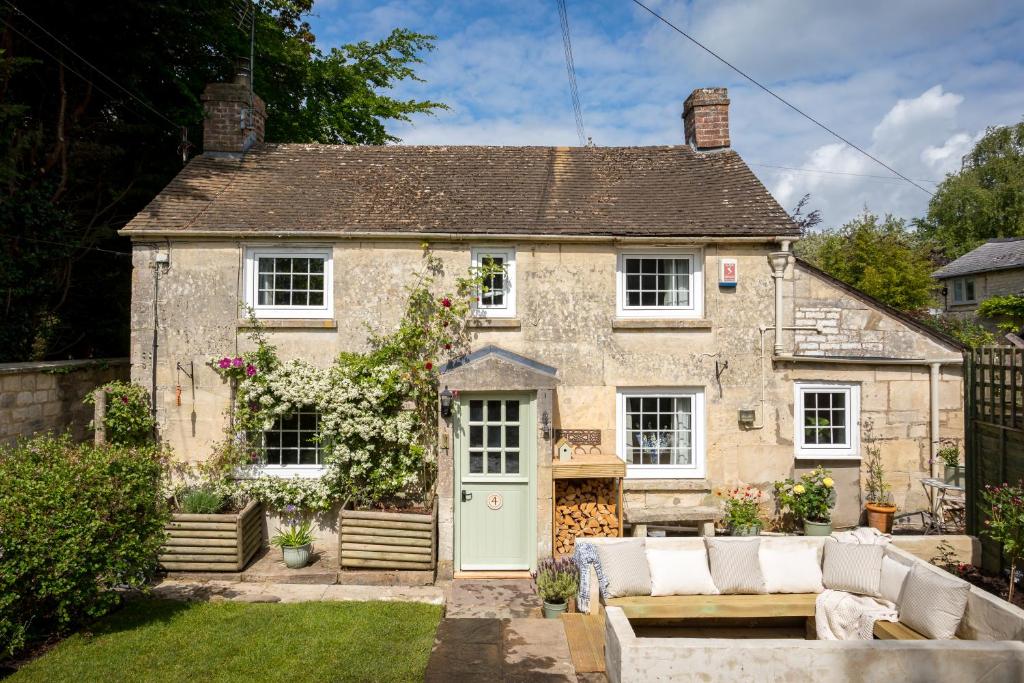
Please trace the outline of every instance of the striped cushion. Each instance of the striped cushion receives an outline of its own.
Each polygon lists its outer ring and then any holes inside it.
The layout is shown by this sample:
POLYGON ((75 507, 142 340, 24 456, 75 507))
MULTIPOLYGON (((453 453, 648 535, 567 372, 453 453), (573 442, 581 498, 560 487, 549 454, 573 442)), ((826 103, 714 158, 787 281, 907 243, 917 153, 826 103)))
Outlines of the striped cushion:
POLYGON ((858 594, 879 597, 882 560, 884 553, 884 546, 872 544, 843 543, 835 541, 827 541, 824 548, 823 583, 826 588, 858 594))
POLYGON ((651 577, 643 538, 615 542, 595 544, 602 572, 607 580, 606 598, 612 598, 651 594, 651 577))
POLYGON ((764 579, 760 567, 759 554, 760 538, 754 538, 741 540, 706 538, 711 573, 716 587, 721 594, 762 594, 766 592, 764 579))
POLYGON ((916 563, 908 575, 899 598, 899 621, 930 639, 953 639, 960 622, 964 614, 971 586, 964 581, 916 563))

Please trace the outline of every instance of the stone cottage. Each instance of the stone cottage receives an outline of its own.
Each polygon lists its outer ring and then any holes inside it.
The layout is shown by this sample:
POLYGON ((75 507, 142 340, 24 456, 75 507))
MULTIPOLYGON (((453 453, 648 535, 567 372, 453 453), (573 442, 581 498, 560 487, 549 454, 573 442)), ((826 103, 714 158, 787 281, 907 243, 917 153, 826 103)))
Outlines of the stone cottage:
MULTIPOLYGON (((943 299, 943 311, 959 317, 975 318, 980 303, 992 297, 1024 293, 1024 236, 992 239, 931 274, 940 282, 943 299)), ((993 331, 997 330, 997 321, 983 319, 979 321, 993 331)))
MULTIPOLYGON (((651 147, 340 146, 262 143, 262 102, 250 109, 245 83, 212 87, 204 97, 208 113, 205 149, 123 231, 134 243, 132 378, 154 392, 160 434, 180 459, 203 460, 224 431, 230 390, 207 364, 210 357, 245 345, 246 323, 238 318, 239 302, 253 306, 282 355, 326 365, 341 351, 363 348, 366 322, 382 328, 396 322, 424 240, 455 274, 487 258, 503 265, 503 278, 477 302, 472 355, 444 370, 440 381, 455 397, 439 451, 439 571, 524 570, 552 551, 552 461, 555 439, 565 430, 589 430, 591 449, 626 461, 625 511, 708 505, 716 488, 742 482, 763 486, 822 464, 833 470, 839 492, 836 525, 856 524, 861 513, 861 460, 867 435, 879 440, 897 503, 905 511, 926 506, 921 483, 940 440, 963 438, 961 349, 952 341, 793 257, 790 250, 800 231, 730 146, 728 93, 722 88, 697 89, 684 102, 679 144, 651 147), (178 404, 179 366, 194 370, 195 391, 178 404)), ((318 456, 269 452, 264 472, 281 476, 317 476, 318 456)))

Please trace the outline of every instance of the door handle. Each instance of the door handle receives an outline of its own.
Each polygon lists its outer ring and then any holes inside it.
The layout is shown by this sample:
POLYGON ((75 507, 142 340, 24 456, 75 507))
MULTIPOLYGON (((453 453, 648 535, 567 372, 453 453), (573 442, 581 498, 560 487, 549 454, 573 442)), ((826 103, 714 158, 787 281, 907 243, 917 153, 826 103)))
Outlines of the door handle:
POLYGON ((462 490, 461 495, 461 501, 466 502, 472 499, 473 495, 470 491, 462 490))

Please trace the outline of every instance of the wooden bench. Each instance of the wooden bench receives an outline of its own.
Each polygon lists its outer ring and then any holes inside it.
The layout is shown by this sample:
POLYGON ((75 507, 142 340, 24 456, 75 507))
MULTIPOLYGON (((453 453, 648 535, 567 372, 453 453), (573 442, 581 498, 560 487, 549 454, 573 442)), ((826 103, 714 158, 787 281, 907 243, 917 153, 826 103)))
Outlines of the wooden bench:
POLYGON ((876 639, 883 640, 929 640, 926 636, 899 622, 877 621, 874 624, 873 634, 876 639))
POLYGON ((692 507, 670 506, 658 508, 626 509, 624 514, 626 523, 632 526, 632 535, 636 537, 646 537, 649 526, 663 525, 670 524, 691 524, 696 526, 700 536, 715 536, 715 522, 721 518, 722 512, 720 508, 709 506, 696 506, 692 507))
POLYGON ((815 601, 818 594, 757 594, 753 595, 703 595, 681 596, 639 596, 616 598, 606 600, 606 605, 621 608, 628 619, 678 619, 733 618, 813 617, 815 613, 815 601))

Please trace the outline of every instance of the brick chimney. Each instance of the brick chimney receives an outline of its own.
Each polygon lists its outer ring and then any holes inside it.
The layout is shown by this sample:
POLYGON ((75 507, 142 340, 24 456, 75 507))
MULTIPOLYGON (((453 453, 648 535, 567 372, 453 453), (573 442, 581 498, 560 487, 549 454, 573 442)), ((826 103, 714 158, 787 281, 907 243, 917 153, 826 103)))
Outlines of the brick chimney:
POLYGON ((205 114, 203 136, 203 151, 240 154, 246 152, 253 144, 262 143, 264 139, 266 109, 264 101, 257 95, 252 94, 252 106, 250 112, 250 92, 248 64, 239 66, 233 83, 209 83, 200 97, 204 104, 205 114))
POLYGON ((700 151, 730 148, 729 119, 729 101, 725 87, 695 89, 684 102, 683 114, 685 142, 700 151))

